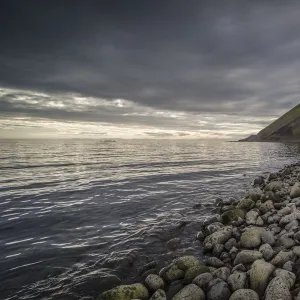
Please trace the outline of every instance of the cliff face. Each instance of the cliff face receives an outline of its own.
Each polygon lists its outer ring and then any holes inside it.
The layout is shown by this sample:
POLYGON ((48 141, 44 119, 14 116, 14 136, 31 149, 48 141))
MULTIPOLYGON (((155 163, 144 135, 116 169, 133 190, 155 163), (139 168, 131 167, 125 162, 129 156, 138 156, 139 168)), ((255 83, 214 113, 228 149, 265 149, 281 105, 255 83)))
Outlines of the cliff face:
POLYGON ((299 104, 275 121, 262 130, 256 135, 252 135, 247 138, 239 141, 285 141, 300 140, 300 104, 299 104))

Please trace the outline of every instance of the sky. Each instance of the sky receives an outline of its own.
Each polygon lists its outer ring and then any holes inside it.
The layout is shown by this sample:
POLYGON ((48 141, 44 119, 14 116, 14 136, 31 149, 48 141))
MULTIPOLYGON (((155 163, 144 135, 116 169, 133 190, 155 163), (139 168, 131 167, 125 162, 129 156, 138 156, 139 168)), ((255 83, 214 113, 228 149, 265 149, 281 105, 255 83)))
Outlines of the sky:
POLYGON ((300 1, 290 0, 132 0, 71 1, 63 0, 2 0, 0 4, 0 138, 177 138, 236 139, 256 133, 285 112, 299 103, 300 85, 300 1))

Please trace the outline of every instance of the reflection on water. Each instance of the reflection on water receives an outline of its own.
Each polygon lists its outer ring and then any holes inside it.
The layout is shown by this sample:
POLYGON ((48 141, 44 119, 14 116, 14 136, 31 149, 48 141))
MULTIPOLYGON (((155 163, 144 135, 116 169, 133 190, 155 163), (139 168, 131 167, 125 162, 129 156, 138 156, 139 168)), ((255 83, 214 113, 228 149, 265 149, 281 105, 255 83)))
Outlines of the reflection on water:
MULTIPOLYGON (((0 299, 51 299, 51 295, 59 291, 70 293, 77 281, 90 283, 92 277, 114 272, 115 266, 128 259, 128 255, 134 256, 134 265, 126 270, 125 282, 132 280, 137 267, 158 256, 165 260, 165 242, 170 238, 181 234, 182 241, 192 247, 189 251, 198 251, 199 246, 191 237, 197 222, 213 212, 213 202, 216 197, 241 196, 253 176, 279 169, 285 164, 298 160, 299 144, 253 143, 237 143, 186 141, 139 140, 108 142, 99 140, 31 141, 0 141, 0 230, 1 234, 0 271, 0 299), (196 204, 204 204, 196 209, 191 208, 196 204), (188 221, 187 226, 181 226, 183 221, 188 221)), ((75 291, 82 295, 94 295, 90 285, 75 291)), ((122 272, 116 271, 122 277, 122 272)))

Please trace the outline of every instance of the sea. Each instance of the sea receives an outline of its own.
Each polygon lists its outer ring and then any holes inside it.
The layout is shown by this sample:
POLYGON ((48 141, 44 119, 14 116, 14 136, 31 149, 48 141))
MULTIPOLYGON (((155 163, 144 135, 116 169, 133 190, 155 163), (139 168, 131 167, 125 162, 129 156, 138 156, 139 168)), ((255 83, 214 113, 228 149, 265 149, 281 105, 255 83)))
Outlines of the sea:
POLYGON ((141 280, 144 266, 148 264, 158 269, 164 266, 178 256, 188 254, 201 256, 201 243, 194 238, 202 222, 216 213, 215 199, 242 198, 255 177, 279 170, 285 165, 299 161, 300 147, 298 143, 241 143, 217 141, 187 140, 89 140, 85 139, 65 140, 0 140, 0 299, 68 300, 95 299, 97 295, 120 280, 125 284, 141 280), (180 244, 174 249, 169 249, 167 241, 178 238, 180 244))

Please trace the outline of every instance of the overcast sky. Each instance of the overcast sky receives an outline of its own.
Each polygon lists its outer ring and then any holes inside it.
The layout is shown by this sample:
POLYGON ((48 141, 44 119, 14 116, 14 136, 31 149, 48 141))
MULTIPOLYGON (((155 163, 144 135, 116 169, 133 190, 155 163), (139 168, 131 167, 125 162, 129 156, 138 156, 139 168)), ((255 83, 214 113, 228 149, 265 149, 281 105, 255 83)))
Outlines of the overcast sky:
POLYGON ((0 137, 117 137, 140 138, 166 137, 185 138, 240 138, 256 132, 300 102, 300 1, 292 0, 235 0, 154 0, 46 1, 2 0, 0 6, 0 137))

